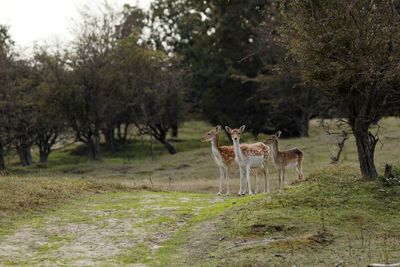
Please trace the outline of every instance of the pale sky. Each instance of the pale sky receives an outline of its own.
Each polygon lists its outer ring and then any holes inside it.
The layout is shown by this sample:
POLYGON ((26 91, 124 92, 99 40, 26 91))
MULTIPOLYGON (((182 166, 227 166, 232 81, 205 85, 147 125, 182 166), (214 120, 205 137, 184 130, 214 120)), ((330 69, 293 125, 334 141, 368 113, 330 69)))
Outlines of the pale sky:
MULTIPOLYGON (((73 25, 72 19, 79 19, 78 10, 86 5, 93 6, 101 4, 105 0, 0 0, 0 24, 5 24, 10 26, 10 32, 13 39, 19 47, 23 49, 32 47, 35 42, 41 43, 45 42, 50 43, 57 41, 66 42, 71 39, 71 29, 73 25)), ((108 2, 122 7, 126 3, 146 8, 150 5, 151 0, 109 0, 108 2)))

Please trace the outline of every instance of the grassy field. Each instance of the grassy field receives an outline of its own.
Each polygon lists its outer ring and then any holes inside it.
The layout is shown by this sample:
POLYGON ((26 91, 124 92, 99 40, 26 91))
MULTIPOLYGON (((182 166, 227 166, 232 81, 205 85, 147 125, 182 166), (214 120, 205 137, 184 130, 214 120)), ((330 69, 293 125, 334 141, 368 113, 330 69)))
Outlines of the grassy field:
MULTIPOLYGON (((202 121, 193 121, 184 124, 180 130, 179 140, 171 140, 179 152, 175 155, 169 155, 160 143, 154 142, 155 159, 150 158, 150 144, 149 140, 140 141, 139 137, 114 154, 104 152, 102 162, 89 161, 81 146, 71 146, 64 150, 55 152, 51 154, 48 168, 41 168, 35 165, 27 168, 19 167, 16 157, 9 159, 9 165, 16 176, 23 177, 39 176, 43 177, 54 176, 81 178, 104 178, 110 180, 149 185, 151 180, 157 186, 174 190, 196 192, 216 192, 216 180, 218 176, 218 171, 211 157, 211 149, 209 144, 199 142, 201 135, 213 127, 202 121)), ((310 128, 310 138, 281 139, 280 144, 281 149, 297 146, 305 152, 304 169, 306 175, 311 173, 318 168, 328 166, 330 162, 330 156, 335 153, 337 140, 334 136, 327 136, 324 130, 320 128, 318 121, 312 121, 310 128)), ((381 143, 378 143, 376 151, 376 164, 381 173, 385 162, 399 163, 397 152, 400 148, 400 120, 396 118, 388 118, 381 121, 381 143)), ((357 166, 356 148, 352 137, 347 142, 340 161, 357 166)), ((238 170, 234 169, 231 175, 233 188, 237 189, 238 181, 238 170)), ((231 145, 231 142, 224 133, 221 137, 221 144, 231 145)), ((270 171, 273 182, 277 182, 275 168, 270 164, 270 171)), ((242 139, 246 142, 256 141, 247 133, 242 139)), ((294 171, 288 171, 289 180, 295 178, 294 171)), ((267 136, 259 135, 256 140, 265 140, 267 136)))
MULTIPOLYGON (((311 121, 309 138, 282 139, 279 144, 281 149, 297 146, 305 152, 304 169, 307 181, 293 184, 282 194, 274 193, 268 202, 262 194, 254 197, 216 197, 218 171, 211 157, 210 145, 199 142, 201 135, 213 126, 201 121, 191 121, 182 126, 178 140, 172 140, 179 153, 170 156, 160 144, 154 143, 154 160, 150 156, 150 141, 137 138, 114 154, 104 152, 102 162, 89 161, 82 146, 78 144, 51 153, 48 168, 42 168, 36 165, 24 168, 19 166, 16 157, 9 157, 8 162, 12 175, 0 178, 0 245, 9 247, 0 256, 0 265, 40 265, 40 261, 58 265, 82 265, 101 262, 101 255, 85 254, 87 247, 80 246, 70 262, 71 243, 97 242, 83 239, 72 225, 93 230, 93 237, 104 232, 109 239, 99 241, 100 246, 109 242, 121 247, 110 257, 110 264, 168 265, 241 266, 333 266, 342 262, 344 266, 364 266, 372 261, 385 262, 400 262, 400 231, 398 222, 400 218, 400 187, 386 187, 379 183, 360 181, 354 139, 347 140, 339 165, 330 165, 330 157, 337 149, 335 137, 326 134, 317 121, 311 121), (121 228, 115 227, 115 221, 123 218, 127 228, 133 231, 125 241, 119 236, 121 228), (71 225, 65 231, 73 231, 67 236, 56 236, 47 229, 62 229, 66 225, 71 225), (160 208, 158 203, 164 203, 171 216, 157 215, 160 208), (32 238, 30 246, 22 246, 23 241, 30 237, 39 237, 45 235, 52 237, 43 239, 32 238), (164 237, 155 230, 160 223, 169 234, 164 237), (147 226, 136 222, 138 214, 146 220, 147 226), (6 256, 13 251, 16 253, 14 262, 6 256), (98 222, 89 218, 104 214, 98 222), (144 234, 138 239, 135 235, 138 231, 144 234), (69 221, 68 213, 77 220, 69 221), (139 208, 138 203, 148 203, 139 208), (126 207, 115 203, 125 203, 126 207), (26 249, 16 250, 20 246, 26 249)), ((398 152, 400 148, 400 119, 388 118, 381 121, 381 143, 377 146, 376 161, 380 174, 386 162, 399 165, 398 152)), ((237 192, 239 183, 238 169, 233 169, 231 175, 231 192, 237 192)), ((278 182, 276 170, 271 164, 269 170, 273 189, 277 187, 278 182)), ((267 136, 259 136, 255 139, 248 134, 243 137, 244 142, 263 141, 267 136)), ((295 182, 295 172, 288 171, 288 184, 295 182)), ((231 144, 227 137, 223 134, 221 144, 231 144)))

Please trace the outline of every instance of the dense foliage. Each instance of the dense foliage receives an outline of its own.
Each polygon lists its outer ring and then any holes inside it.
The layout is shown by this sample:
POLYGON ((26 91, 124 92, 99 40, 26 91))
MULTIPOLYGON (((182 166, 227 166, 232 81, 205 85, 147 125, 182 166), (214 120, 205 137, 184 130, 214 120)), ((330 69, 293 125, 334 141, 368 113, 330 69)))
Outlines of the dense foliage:
POLYGON ((378 136, 370 131, 371 126, 377 123, 392 105, 399 102, 400 37, 400 27, 399 12, 395 2, 390 0, 380 1, 321 1, 317 0, 309 1, 288 1, 287 9, 285 13, 285 23, 282 29, 283 35, 283 40, 305 81, 315 86, 330 96, 332 103, 336 103, 342 114, 347 120, 355 137, 362 174, 368 178, 376 178, 377 174, 374 161, 375 147, 378 141, 378 136))
POLYGON ((180 71, 178 68, 179 60, 168 56, 164 51, 155 51, 144 45, 139 45, 140 32, 143 26, 144 15, 142 11, 126 5, 123 12, 116 12, 109 4, 104 4, 98 14, 90 10, 83 10, 81 20, 73 42, 66 51, 58 47, 37 47, 30 58, 21 58, 14 50, 14 45, 8 33, 8 27, 0 27, 0 100, 0 169, 4 170, 4 149, 13 149, 17 151, 23 166, 32 165, 31 148, 36 145, 39 151, 41 164, 46 165, 53 146, 62 138, 71 138, 86 145, 90 159, 101 160, 100 142, 104 140, 109 150, 115 152, 118 142, 126 141, 128 125, 135 125, 141 134, 149 134, 162 143, 170 153, 176 153, 176 149, 167 140, 168 131, 179 124, 182 118, 182 88, 180 71))
POLYGON ((157 47, 165 49, 181 55, 190 74, 186 79, 187 85, 186 98, 195 110, 200 111, 206 120, 216 124, 240 125, 245 124, 252 133, 271 132, 278 129, 283 131, 286 136, 308 136, 308 121, 318 114, 318 97, 311 96, 313 93, 310 88, 300 86, 301 81, 296 74, 287 68, 282 71, 278 71, 284 60, 284 48, 277 40, 278 34, 277 29, 281 21, 278 1, 220 1, 156 0, 151 7, 150 25, 152 29, 151 43, 157 47))

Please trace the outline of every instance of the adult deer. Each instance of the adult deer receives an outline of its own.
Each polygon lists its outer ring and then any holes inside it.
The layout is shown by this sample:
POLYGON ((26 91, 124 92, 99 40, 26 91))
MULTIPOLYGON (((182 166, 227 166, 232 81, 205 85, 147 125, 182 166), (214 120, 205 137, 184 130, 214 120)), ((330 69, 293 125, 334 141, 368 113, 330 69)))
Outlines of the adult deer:
MULTIPOLYGON (((233 146, 219 146, 219 135, 221 131, 221 126, 217 125, 215 129, 210 130, 209 132, 205 133, 201 140, 203 142, 211 142, 212 156, 219 169, 220 174, 219 185, 219 190, 217 195, 222 195, 222 189, 223 179, 226 178, 226 185, 227 191, 226 195, 230 195, 229 184, 229 171, 231 164, 235 159, 235 154, 233 146)), ((258 184, 257 177, 257 172, 258 171, 254 170, 257 186, 258 184)), ((257 190, 258 192, 258 185, 257 190)))
POLYGON ((265 183, 264 192, 269 194, 270 190, 269 188, 268 171, 268 165, 269 147, 265 144, 260 142, 251 144, 240 144, 240 138, 242 133, 245 129, 245 125, 243 125, 238 129, 232 129, 226 125, 225 127, 226 131, 230 134, 233 144, 235 155, 235 160, 239 166, 240 174, 240 184, 239 195, 244 194, 244 191, 242 191, 242 186, 243 176, 246 175, 247 185, 249 195, 252 195, 250 177, 250 168, 259 168, 263 170, 265 178, 265 183))
POLYGON ((278 144, 278 140, 281 135, 281 131, 278 131, 276 134, 270 135, 265 144, 271 144, 272 156, 275 167, 278 169, 280 190, 284 190, 285 170, 288 169, 295 169, 298 175, 299 179, 303 179, 304 177, 302 169, 302 164, 304 156, 303 151, 297 148, 292 148, 288 150, 283 151, 279 151, 278 144))
POLYGON ((219 169, 220 175, 219 186, 219 190, 217 195, 222 195, 222 184, 225 177, 226 183, 227 191, 226 195, 230 195, 229 188, 229 168, 230 164, 234 161, 234 151, 232 146, 219 146, 219 134, 221 131, 221 126, 217 125, 215 129, 211 130, 205 134, 201 140, 203 142, 211 142, 211 146, 213 158, 219 169))

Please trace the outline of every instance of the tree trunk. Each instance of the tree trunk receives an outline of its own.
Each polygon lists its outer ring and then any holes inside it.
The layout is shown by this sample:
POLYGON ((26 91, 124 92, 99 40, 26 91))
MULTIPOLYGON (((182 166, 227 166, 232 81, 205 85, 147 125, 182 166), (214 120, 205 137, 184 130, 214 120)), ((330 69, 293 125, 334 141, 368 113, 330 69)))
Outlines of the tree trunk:
POLYGON ((125 143, 127 140, 129 126, 129 123, 125 123, 124 128, 123 137, 122 139, 125 143))
POLYGON ((121 132, 122 123, 118 122, 120 123, 117 123, 117 132, 118 140, 121 141, 122 141, 122 130, 121 132))
POLYGON ((1 172, 5 170, 5 166, 4 151, 3 145, 0 141, 0 172, 1 172))
POLYGON ((117 132, 118 140, 121 140, 122 136, 121 131, 122 123, 118 122, 117 125, 117 132))
POLYGON ((123 123, 118 123, 117 130, 118 139, 120 143, 126 143, 127 139, 127 138, 129 123, 121 124, 123 123), (123 131, 122 129, 123 126, 123 131))
POLYGON ((58 129, 54 128, 47 131, 43 131, 42 133, 38 135, 36 140, 36 144, 39 148, 39 165, 43 166, 47 166, 49 156, 51 152, 52 146, 55 144, 58 137, 58 129))
POLYGON ((173 138, 177 138, 178 136, 178 125, 179 124, 175 123, 172 125, 172 136, 173 138))
POLYGON ((47 165, 48 161, 49 152, 44 150, 40 149, 39 154, 40 159, 39 160, 40 165, 47 165))
POLYGON ((109 151, 113 153, 116 151, 115 142, 115 136, 114 129, 115 129, 113 124, 108 124, 106 128, 103 129, 103 134, 105 138, 106 145, 109 151))
POLYGON ((30 148, 30 146, 22 145, 23 146, 19 146, 17 149, 20 160, 22 166, 28 166, 32 164, 31 146, 30 148))
POLYGON ((166 138, 165 138, 161 140, 160 141, 168 151, 171 154, 175 154, 177 153, 176 150, 174 146, 170 144, 166 138))
POLYGON ((300 137, 309 137, 309 121, 310 121, 307 115, 306 115, 301 119, 300 126, 300 137))
POLYGON ((163 128, 161 124, 158 124, 154 126, 149 126, 151 130, 151 135, 160 142, 161 142, 168 151, 171 154, 175 154, 177 153, 175 147, 169 143, 166 137, 168 132, 168 130, 164 128, 163 128))
POLYGON ((355 136, 358 154, 358 156, 361 172, 364 178, 370 180, 376 179, 378 175, 376 169, 374 161, 375 146, 376 146, 378 139, 373 136, 369 131, 369 124, 364 123, 359 123, 355 122, 352 126, 354 136, 355 136))
POLYGON ((93 136, 93 137, 88 139, 87 145, 88 147, 88 151, 90 159, 95 160, 101 160, 100 147, 99 136, 93 136))

